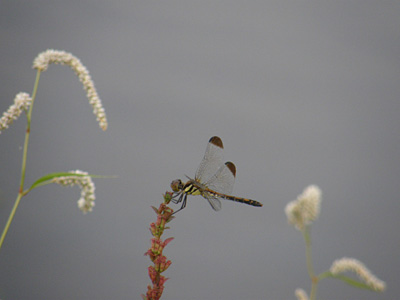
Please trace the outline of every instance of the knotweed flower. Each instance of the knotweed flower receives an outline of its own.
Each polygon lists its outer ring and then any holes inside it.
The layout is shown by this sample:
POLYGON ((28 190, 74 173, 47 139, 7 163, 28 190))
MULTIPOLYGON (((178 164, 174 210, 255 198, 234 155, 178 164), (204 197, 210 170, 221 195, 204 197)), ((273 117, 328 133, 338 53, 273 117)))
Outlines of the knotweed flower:
POLYGON ((22 112, 22 111, 26 111, 31 104, 32 103, 32 99, 30 98, 29 94, 21 92, 16 95, 16 96, 14 100, 14 104, 10 106, 8 110, 4 112, 2 117, 0 120, 0 134, 2 130, 6 129, 11 125, 13 121, 18 119, 18 118, 22 112))
POLYGON ((307 293, 302 289, 296 289, 295 292, 295 296, 296 296, 298 300, 309 300, 307 293))
POLYGON ((370 287, 376 291, 384 291, 386 287, 386 283, 379 279, 372 274, 363 263, 356 259, 352 258, 348 258, 344 257, 333 262, 332 267, 331 265, 330 271, 333 275, 337 275, 348 271, 356 273, 362 281, 363 281, 370 287))
POLYGON ((162 252, 164 248, 167 244, 173 240, 173 238, 169 238, 164 241, 163 241, 158 237, 154 237, 156 238, 152 238, 151 243, 152 241, 151 246, 145 254, 145 255, 149 255, 152 261, 154 262, 154 261, 158 256, 162 255, 162 252))
POLYGON ((142 295, 143 300, 158 300, 161 296, 164 288, 164 284, 167 279, 161 273, 168 269, 172 262, 163 255, 163 248, 174 239, 172 238, 168 238, 162 242, 161 237, 164 230, 168 228, 164 226, 175 217, 172 216, 173 210, 167 206, 171 199, 172 194, 167 192, 164 196, 164 203, 161 203, 158 209, 156 207, 152 207, 157 215, 157 221, 150 224, 150 231, 154 237, 151 241, 151 246, 145 254, 149 256, 154 265, 155 266, 149 266, 148 273, 153 285, 152 286, 148 285, 148 289, 146 295, 142 295))
POLYGON ((42 72, 47 70, 48 66, 53 63, 58 64, 67 65, 71 67, 76 74, 83 85, 90 103, 93 108, 93 112, 96 116, 100 126, 104 130, 106 130, 108 125, 105 112, 102 106, 101 101, 98 95, 93 82, 89 73, 85 66, 81 63, 79 59, 70 53, 50 49, 41 53, 34 59, 33 64, 33 68, 38 70, 42 72))
MULTIPOLYGON (((52 179, 52 182, 59 184, 63 186, 69 186, 78 185, 81 189, 81 197, 78 201, 78 206, 81 211, 85 214, 92 211, 92 210, 95 205, 95 186, 90 176, 63 176, 57 177, 52 179)), ((82 175, 87 175, 89 173, 78 170, 69 172, 82 175)))
POLYGON ((171 261, 166 258, 165 256, 161 255, 154 260, 155 267, 156 272, 161 273, 168 269, 168 268, 171 264, 171 261))
POLYGON ((292 201, 286 205, 285 211, 289 222, 290 223, 295 226, 297 230, 302 230, 319 216, 320 210, 321 194, 321 190, 316 185, 311 185, 304 190, 302 194, 298 196, 297 200, 292 201))

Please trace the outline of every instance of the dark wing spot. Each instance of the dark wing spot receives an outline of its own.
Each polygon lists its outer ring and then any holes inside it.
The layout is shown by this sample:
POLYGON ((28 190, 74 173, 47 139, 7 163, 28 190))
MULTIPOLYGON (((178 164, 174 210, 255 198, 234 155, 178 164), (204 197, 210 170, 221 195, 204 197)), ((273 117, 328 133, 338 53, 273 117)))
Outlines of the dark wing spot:
POLYGON ((217 136, 212 136, 214 137, 210 138, 209 143, 211 143, 218 147, 223 149, 223 144, 221 139, 217 136))
POLYGON ((229 169, 232 173, 235 178, 236 175, 236 169, 235 165, 231 162, 226 162, 225 164, 229 169))

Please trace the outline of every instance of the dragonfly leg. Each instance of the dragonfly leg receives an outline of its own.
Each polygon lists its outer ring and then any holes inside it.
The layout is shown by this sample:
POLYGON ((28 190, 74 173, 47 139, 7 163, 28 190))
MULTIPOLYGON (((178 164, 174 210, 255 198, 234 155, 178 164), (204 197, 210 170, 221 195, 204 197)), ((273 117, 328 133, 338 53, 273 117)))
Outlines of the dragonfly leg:
POLYGON ((171 199, 172 202, 176 204, 177 203, 179 203, 181 199, 180 199, 181 197, 177 199, 175 198, 180 195, 177 193, 173 193, 171 199))
POLYGON ((182 197, 183 195, 179 192, 174 192, 172 196, 171 201, 176 204, 181 202, 182 201, 182 197), (178 198, 176 197, 181 196, 178 198))
POLYGON ((180 198, 179 198, 177 203, 181 202, 183 197, 183 202, 181 208, 174 212, 172 215, 176 214, 177 212, 185 208, 186 207, 187 199, 187 194, 182 194, 180 198))

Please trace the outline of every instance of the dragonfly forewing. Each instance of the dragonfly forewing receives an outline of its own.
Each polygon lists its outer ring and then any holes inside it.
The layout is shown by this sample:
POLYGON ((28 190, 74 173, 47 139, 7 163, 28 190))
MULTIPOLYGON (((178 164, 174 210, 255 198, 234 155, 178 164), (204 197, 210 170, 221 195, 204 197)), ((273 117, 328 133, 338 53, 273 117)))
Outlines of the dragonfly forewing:
POLYGON ((216 173, 223 163, 223 145, 222 141, 219 137, 215 136, 210 139, 207 145, 206 151, 202 160, 196 172, 195 176, 195 180, 202 183, 208 182, 212 176, 216 173))

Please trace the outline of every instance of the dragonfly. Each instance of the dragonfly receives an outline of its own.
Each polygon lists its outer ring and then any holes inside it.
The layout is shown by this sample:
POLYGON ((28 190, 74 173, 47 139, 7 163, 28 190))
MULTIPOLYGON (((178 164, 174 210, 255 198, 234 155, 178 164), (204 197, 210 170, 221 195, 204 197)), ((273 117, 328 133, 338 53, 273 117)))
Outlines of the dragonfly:
POLYGON ((173 191, 172 202, 177 204, 182 202, 181 208, 174 213, 178 212, 186 207, 188 195, 200 195, 208 201, 208 202, 215 211, 219 211, 221 208, 221 203, 220 199, 224 199, 242 203, 258 207, 262 207, 262 203, 250 199, 233 196, 231 196, 236 174, 236 166, 230 161, 223 163, 223 144, 221 139, 217 136, 212 136, 209 141, 203 158, 195 174, 194 179, 186 176, 189 180, 184 184, 179 178, 171 182, 171 187, 173 191))

